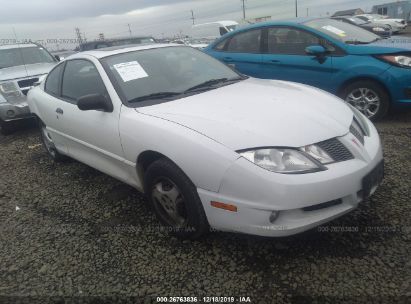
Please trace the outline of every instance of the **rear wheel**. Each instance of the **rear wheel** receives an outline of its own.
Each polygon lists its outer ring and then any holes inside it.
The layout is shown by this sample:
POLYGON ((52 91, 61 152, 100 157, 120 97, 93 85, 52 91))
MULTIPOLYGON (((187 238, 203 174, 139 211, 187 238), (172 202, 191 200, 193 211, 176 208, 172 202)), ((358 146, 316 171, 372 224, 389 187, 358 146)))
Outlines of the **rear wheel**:
POLYGON ((345 87, 341 92, 341 96, 344 100, 352 105, 360 111, 371 120, 376 120, 385 116, 389 108, 390 98, 388 94, 384 88, 380 85, 372 81, 366 80, 362 80, 350 84, 345 87))
POLYGON ((174 235, 182 239, 195 239, 206 233, 209 227, 203 207, 195 186, 185 174, 172 162, 164 158, 156 161, 150 165, 145 174, 145 191, 148 197, 156 215, 160 222, 174 235))
POLYGON ((68 158, 58 152, 50 135, 47 129, 45 124, 41 121, 39 121, 40 134, 42 143, 46 150, 48 154, 54 161, 58 162, 62 162, 67 160, 68 158))

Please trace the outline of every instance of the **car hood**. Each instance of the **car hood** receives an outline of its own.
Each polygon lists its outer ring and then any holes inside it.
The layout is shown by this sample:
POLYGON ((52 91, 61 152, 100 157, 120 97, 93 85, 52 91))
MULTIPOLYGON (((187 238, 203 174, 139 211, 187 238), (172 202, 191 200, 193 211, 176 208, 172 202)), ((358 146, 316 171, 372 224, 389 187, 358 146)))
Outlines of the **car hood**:
POLYGON ((7 68, 0 69, 0 81, 13 80, 13 79, 26 78, 32 76, 36 76, 44 74, 46 74, 54 67, 56 63, 36 63, 38 64, 34 64, 18 66, 7 68))
POLYGON ((348 45, 348 53, 356 55, 369 55, 388 54, 402 52, 406 52, 411 51, 411 38, 399 36, 392 36, 386 39, 382 39, 372 43, 364 45, 348 45))
POLYGON ((276 146, 299 147, 347 134, 354 115, 349 107, 341 100, 334 96, 321 90, 304 85, 290 82, 249 78, 240 82, 209 91, 184 98, 151 106, 136 108, 138 112, 174 122, 196 131, 234 150, 268 146, 276 146))

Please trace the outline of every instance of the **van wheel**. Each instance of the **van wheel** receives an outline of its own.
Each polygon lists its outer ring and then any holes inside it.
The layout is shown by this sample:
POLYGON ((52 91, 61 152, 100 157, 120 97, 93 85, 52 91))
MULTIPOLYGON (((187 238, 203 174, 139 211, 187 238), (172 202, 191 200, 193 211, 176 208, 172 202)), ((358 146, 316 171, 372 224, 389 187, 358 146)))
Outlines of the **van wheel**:
POLYGON ((350 84, 345 87, 341 92, 341 98, 352 105, 360 111, 367 117, 372 120, 376 120, 384 117, 387 113, 389 108, 390 102, 390 98, 387 92, 382 86, 378 84, 373 81, 367 80, 362 80, 350 84))
POLYGON ((162 158, 150 165, 145 174, 145 192, 158 219, 168 230, 172 234, 181 239, 197 239, 208 231, 209 225, 203 207, 202 203, 198 195, 196 187, 180 168, 168 159, 162 158))
POLYGON ((42 143, 46 150, 49 156, 56 162, 64 162, 68 160, 68 157, 65 156, 59 153, 56 148, 50 135, 47 129, 45 124, 41 121, 39 121, 40 134, 42 143))

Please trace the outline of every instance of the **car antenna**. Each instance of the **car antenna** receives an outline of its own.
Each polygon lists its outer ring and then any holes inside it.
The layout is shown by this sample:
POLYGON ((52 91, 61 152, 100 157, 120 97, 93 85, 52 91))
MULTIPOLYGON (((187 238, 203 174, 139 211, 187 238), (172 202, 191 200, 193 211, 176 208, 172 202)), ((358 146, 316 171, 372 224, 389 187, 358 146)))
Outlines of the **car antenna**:
POLYGON ((13 26, 12 28, 14 35, 15 38, 19 49, 22 62, 25 69, 26 75, 26 76, 30 76, 28 74, 27 68, 25 63, 23 54, 22 49, 19 42, 18 41, 18 40, 15 29, 13 26))

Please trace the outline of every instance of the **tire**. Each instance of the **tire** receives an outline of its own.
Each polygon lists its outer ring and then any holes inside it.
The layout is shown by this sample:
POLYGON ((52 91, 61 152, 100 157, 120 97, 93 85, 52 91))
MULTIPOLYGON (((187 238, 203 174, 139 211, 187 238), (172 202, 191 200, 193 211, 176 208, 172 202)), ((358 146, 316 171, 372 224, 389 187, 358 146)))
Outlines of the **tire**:
POLYGON ((355 107, 370 119, 374 121, 379 119, 385 116, 389 110, 390 102, 390 97, 386 90, 382 86, 375 82, 371 80, 360 80, 347 85, 341 90, 340 97, 355 107))
POLYGON ((15 131, 14 124, 12 122, 8 122, 0 121, 0 130, 1 134, 5 135, 9 135, 13 133, 15 131))
POLYGON ((151 164, 146 171, 144 176, 145 192, 148 198, 150 204, 160 222, 167 227, 171 234, 181 239, 196 239, 208 232, 209 226, 203 207, 202 203, 198 195, 196 187, 180 168, 168 159, 162 158, 151 164))
POLYGON ((38 124, 40 131, 40 135, 42 143, 47 153, 52 160, 56 162, 66 162, 68 159, 68 157, 58 152, 49 133, 46 128, 46 126, 43 122, 39 120, 38 124))

